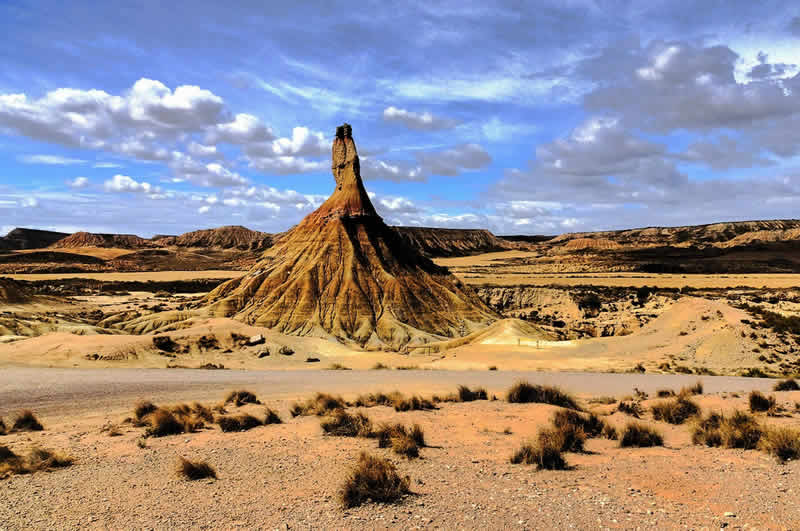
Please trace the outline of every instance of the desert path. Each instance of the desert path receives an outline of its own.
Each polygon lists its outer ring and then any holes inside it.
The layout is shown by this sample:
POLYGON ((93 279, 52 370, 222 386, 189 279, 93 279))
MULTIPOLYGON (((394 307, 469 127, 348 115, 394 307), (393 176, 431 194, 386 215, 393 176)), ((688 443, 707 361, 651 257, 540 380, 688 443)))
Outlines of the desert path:
POLYGON ((631 394, 634 388, 650 393, 663 388, 676 389, 702 380, 706 393, 770 390, 775 381, 770 379, 718 376, 560 372, 399 370, 339 371, 322 370, 300 371, 214 371, 183 369, 86 369, 4 368, 0 373, 0 417, 24 408, 31 408, 43 417, 53 419, 88 414, 125 413, 138 398, 147 398, 156 402, 219 401, 227 390, 244 387, 254 392, 264 401, 277 401, 301 398, 318 391, 343 394, 346 398, 359 393, 398 390, 405 393, 430 394, 454 391, 457 385, 482 386, 499 396, 515 381, 522 379, 538 384, 556 385, 579 396, 620 396, 631 394))

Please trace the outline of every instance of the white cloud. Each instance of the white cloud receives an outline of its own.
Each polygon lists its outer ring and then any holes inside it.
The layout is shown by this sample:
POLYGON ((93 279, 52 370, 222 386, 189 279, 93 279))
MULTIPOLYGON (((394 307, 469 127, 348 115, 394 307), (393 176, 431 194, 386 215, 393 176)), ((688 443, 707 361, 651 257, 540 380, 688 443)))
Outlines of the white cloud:
POLYGON ((123 165, 118 163, 106 162, 98 162, 93 164, 93 168, 100 168, 104 169, 119 168, 123 167, 123 165))
POLYGON ((273 141, 272 146, 272 150, 273 154, 279 157, 292 156, 310 156, 315 157, 330 155, 331 141, 326 139, 323 133, 310 131, 307 127, 294 127, 291 138, 279 138, 273 141))
POLYGON ((18 156, 18 161, 28 164, 59 165, 69 165, 82 164, 86 162, 85 160, 52 155, 27 155, 23 156, 18 156))
POLYGON ((35 208, 39 206, 39 202, 36 197, 30 196, 32 197, 27 197, 20 200, 19 206, 23 208, 35 208))
POLYGON ((89 184, 89 181, 87 177, 79 176, 70 181, 67 181, 67 185, 71 188, 76 189, 86 188, 89 184))
POLYGON ((217 146, 213 145, 206 145, 200 144, 196 142, 191 142, 188 147, 189 153, 194 156, 200 158, 217 158, 220 154, 218 151, 217 146))
POLYGON ((147 193, 156 192, 157 188, 146 182, 138 182, 130 177, 129 176, 117 174, 112 179, 104 181, 104 189, 109 192, 128 192, 147 193))
POLYGON ((418 113, 399 108, 393 106, 389 106, 384 110, 382 115, 384 120, 390 122, 397 122, 402 124, 411 129, 426 131, 433 131, 454 128, 459 122, 446 118, 435 116, 429 112, 418 113))

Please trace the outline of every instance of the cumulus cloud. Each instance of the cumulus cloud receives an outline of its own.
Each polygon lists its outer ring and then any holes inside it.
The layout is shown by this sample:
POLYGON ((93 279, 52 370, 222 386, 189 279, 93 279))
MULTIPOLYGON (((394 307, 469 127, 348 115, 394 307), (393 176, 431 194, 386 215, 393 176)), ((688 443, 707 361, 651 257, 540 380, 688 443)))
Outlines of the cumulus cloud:
POLYGON ((218 158, 220 155, 216 145, 206 145, 200 144, 196 142, 191 142, 188 147, 188 152, 193 156, 200 158, 218 158))
POLYGON ((467 143, 445 150, 437 152, 422 152, 417 154, 417 158, 424 171, 431 174, 446 176, 455 176, 466 170, 476 170, 488 166, 493 159, 484 148, 477 144, 467 143))
POLYGON ((104 182, 104 189, 109 192, 125 192, 148 193, 155 192, 157 188, 146 182, 139 182, 126 175, 117 174, 113 176, 113 178, 104 182))
POLYGON ((71 188, 76 189, 86 188, 89 184, 89 179, 86 177, 80 176, 73 179, 74 180, 67 181, 67 185, 71 188))
POLYGON ((447 118, 435 116, 429 112, 414 112, 392 106, 385 108, 382 114, 384 120, 388 122, 394 122, 399 123, 410 129, 422 131, 435 131, 439 130, 450 129, 458 125, 457 121, 447 118))
POLYGON ((218 124, 207 133, 207 141, 210 143, 217 143, 222 142, 240 145, 271 141, 275 138, 272 129, 262 123, 260 119, 250 114, 244 113, 238 113, 232 121, 218 124))
POLYGON ((69 165, 82 164, 86 162, 85 160, 52 155, 26 155, 18 157, 18 161, 28 164, 59 165, 69 165))

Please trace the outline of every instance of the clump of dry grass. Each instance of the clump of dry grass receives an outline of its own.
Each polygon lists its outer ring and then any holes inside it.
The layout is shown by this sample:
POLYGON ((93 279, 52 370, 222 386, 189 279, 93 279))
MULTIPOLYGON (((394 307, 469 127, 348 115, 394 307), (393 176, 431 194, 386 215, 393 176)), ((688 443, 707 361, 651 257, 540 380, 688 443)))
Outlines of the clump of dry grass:
POLYGON ((800 458, 800 434, 797 430, 785 427, 768 428, 761 438, 759 444, 759 449, 769 454, 774 456, 781 462, 798 459, 800 458))
POLYGON ((177 473, 181 476, 188 480, 198 480, 206 478, 217 478, 216 470, 209 463, 202 461, 195 461, 189 460, 180 456, 177 467, 177 473))
POLYGON ((561 453, 559 441, 547 438, 539 437, 536 443, 525 443, 511 456, 510 461, 513 464, 521 464, 536 465, 537 470, 564 470, 568 468, 567 462, 563 457, 561 453))
POLYGON ((468 387, 463 385, 459 385, 457 392, 458 397, 458 401, 463 402, 469 402, 477 400, 488 400, 488 394, 484 388, 477 388, 472 390, 468 387))
POLYGON ((314 397, 303 402, 296 402, 291 405, 290 409, 291 417, 316 415, 321 416, 326 415, 337 409, 343 409, 348 406, 347 402, 339 396, 335 396, 325 393, 316 393, 314 397))
POLYGON ((144 418, 148 426, 145 432, 146 436, 153 437, 159 437, 196 431, 202 427, 202 421, 198 422, 188 418, 179 419, 177 416, 167 409, 163 408, 158 408, 144 418))
POLYGON ((419 448, 426 446, 424 432, 418 424, 413 425, 410 430, 403 425, 398 423, 392 424, 386 423, 382 423, 370 436, 378 439, 378 444, 379 448, 386 448, 391 447, 395 453, 411 458, 418 457, 419 453, 419 448))
POLYGON ((598 404, 609 405, 614 404, 618 401, 615 397, 607 396, 601 396, 597 397, 592 397, 587 401, 591 404, 598 404))
POLYGON ((25 474, 71 466, 75 460, 64 454, 50 450, 37 447, 31 448, 26 456, 19 456, 6 446, 0 445, 0 478, 13 474, 25 474))
POLYGON ((749 406, 751 413, 768 411, 776 406, 776 401, 774 397, 767 397, 760 392, 753 390, 749 396, 749 406))
POLYGON ((537 385, 533 385, 525 381, 520 381, 515 384, 508 390, 506 398, 509 403, 544 403, 563 407, 568 409, 581 410, 574 398, 557 387, 537 385))
POLYGON ((390 367, 380 362, 376 362, 371 368, 371 370, 385 370, 390 369, 390 367))
POLYGON ((282 424, 283 422, 278 413, 272 409, 267 407, 265 410, 265 419, 263 423, 264 425, 275 424, 282 424))
POLYGON ((551 421, 554 426, 559 429, 565 426, 574 426, 581 429, 588 438, 601 437, 611 438, 616 439, 616 430, 596 415, 592 413, 585 415, 579 413, 572 410, 558 410, 553 415, 551 421))
POLYGON ((403 412, 421 410, 431 410, 436 409, 435 404, 430 400, 417 395, 413 396, 394 400, 393 405, 396 412, 403 412))
POLYGON ((635 401, 628 401, 622 400, 618 405, 616 410, 620 412, 636 418, 640 418, 643 413, 643 410, 640 403, 635 401))
POLYGON ((12 425, 11 431, 17 432, 26 431, 40 431, 45 430, 43 426, 35 415, 31 410, 23 410, 17 414, 12 425))
POLYGON ((3 419, 1 417, 0 420, 0 435, 6 435, 7 431, 7 427, 3 419))
POLYGON ((662 401, 652 405, 651 409, 654 419, 664 421, 673 424, 681 424, 691 417, 698 415, 701 409, 683 393, 674 399, 662 401))
POLYGON ((774 391, 795 391, 800 390, 800 386, 795 379, 791 378, 789 379, 780 381, 775 384, 773 388, 774 391))
POLYGON ((656 395, 659 398, 668 398, 674 396, 676 394, 673 390, 669 389, 661 389, 657 390, 656 395))
POLYGON ((688 395, 703 395, 704 389, 702 382, 698 380, 693 386, 683 387, 678 394, 683 396, 688 395))
POLYGON ((400 477, 395 466, 388 460, 362 452, 357 463, 348 476, 339 494, 342 505, 346 508, 350 508, 363 504, 369 500, 380 503, 389 503, 397 501, 410 492, 409 485, 411 479, 400 477))
POLYGON ((643 424, 635 422, 629 422, 623 430, 620 440, 620 447, 650 447, 663 445, 663 436, 655 429, 643 424))
POLYGON ((410 459, 419 457, 419 447, 416 443, 413 438, 406 434, 398 435, 391 438, 391 443, 392 449, 396 454, 405 456, 410 459))
POLYGON ((250 414, 242 413, 243 414, 224 416, 218 416, 215 421, 223 432, 235 432, 246 431, 262 425, 264 424, 261 420, 250 414))
POLYGON ((325 433, 334 436, 357 437, 369 437, 372 433, 372 423, 370 419, 360 412, 352 415, 341 409, 334 411, 332 415, 323 419, 320 424, 325 433))
POLYGON ((692 440, 694 444, 702 444, 708 446, 720 446, 728 448, 755 449, 765 431, 753 416, 737 409, 729 416, 725 416, 715 413, 711 413, 705 418, 699 420, 692 429, 692 440))
POLYGON ((360 407, 388 406, 392 407, 396 401, 405 399, 404 395, 398 391, 394 391, 388 394, 383 392, 364 394, 358 396, 353 403, 353 406, 360 407))
POLYGON ((151 402, 146 400, 138 400, 134 406, 134 425, 144 425, 146 416, 154 412, 157 408, 157 406, 151 402))
POLYGON ((232 403, 238 407, 247 404, 261 404, 254 393, 246 390, 232 390, 226 396, 224 402, 226 404, 232 403))
POLYGON ((351 370, 351 368, 345 366, 339 363, 332 363, 328 368, 328 370, 351 370))

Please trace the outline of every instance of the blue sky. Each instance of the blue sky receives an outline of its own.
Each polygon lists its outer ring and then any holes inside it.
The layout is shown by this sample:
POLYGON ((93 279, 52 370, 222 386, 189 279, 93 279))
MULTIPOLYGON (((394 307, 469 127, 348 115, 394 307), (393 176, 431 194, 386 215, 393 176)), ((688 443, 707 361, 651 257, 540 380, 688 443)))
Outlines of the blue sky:
POLYGON ((362 175, 379 211, 391 224, 487 228, 499 234, 532 234, 795 217, 800 196, 800 8, 789 2, 602 2, 407 2, 389 7, 385 2, 171 2, 139 2, 123 9, 108 3, 1 1, 0 9, 0 234, 19 226, 75 231, 136 233, 145 236, 236 224, 270 232, 286 230, 315 208, 333 189, 328 150, 336 124, 351 122, 362 161, 362 175))

